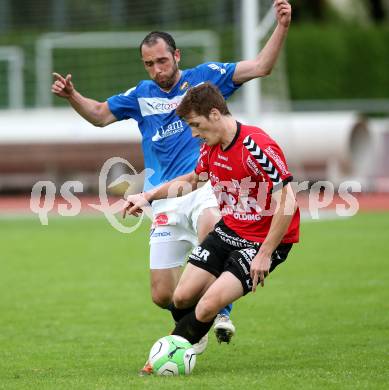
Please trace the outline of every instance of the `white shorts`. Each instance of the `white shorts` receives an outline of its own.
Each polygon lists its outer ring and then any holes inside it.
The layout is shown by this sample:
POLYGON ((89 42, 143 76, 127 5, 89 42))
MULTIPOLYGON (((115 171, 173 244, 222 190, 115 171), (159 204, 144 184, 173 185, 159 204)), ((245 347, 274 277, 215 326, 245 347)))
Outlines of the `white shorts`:
POLYGON ((196 245, 198 244, 197 233, 197 222, 201 212, 205 209, 218 206, 217 201, 213 192, 209 181, 203 187, 182 197, 153 201, 152 205, 153 215, 153 222, 150 234, 150 269, 167 269, 184 265, 187 252, 196 245))

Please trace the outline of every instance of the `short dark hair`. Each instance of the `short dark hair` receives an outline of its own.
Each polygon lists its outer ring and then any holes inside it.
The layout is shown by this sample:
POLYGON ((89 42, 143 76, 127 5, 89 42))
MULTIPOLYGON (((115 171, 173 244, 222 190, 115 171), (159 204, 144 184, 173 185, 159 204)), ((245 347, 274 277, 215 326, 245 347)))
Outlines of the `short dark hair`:
POLYGON ((193 111, 198 115, 208 118, 210 113, 213 108, 219 110, 222 115, 231 115, 224 98, 218 88, 212 84, 207 82, 190 89, 188 91, 176 110, 178 116, 184 119, 193 111))
POLYGON ((176 50, 176 44, 174 39, 169 33, 160 31, 153 31, 146 35, 146 36, 142 41, 139 47, 140 53, 142 56, 142 46, 144 45, 151 46, 156 44, 159 39, 162 39, 166 44, 169 51, 170 51, 173 55, 176 50))

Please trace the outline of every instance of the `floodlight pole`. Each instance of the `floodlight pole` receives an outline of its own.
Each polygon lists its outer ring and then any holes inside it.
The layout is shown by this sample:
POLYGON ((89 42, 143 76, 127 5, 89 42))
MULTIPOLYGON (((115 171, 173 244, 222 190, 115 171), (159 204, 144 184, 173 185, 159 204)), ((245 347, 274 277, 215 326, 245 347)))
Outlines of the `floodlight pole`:
MULTIPOLYGON (((260 44, 261 40, 268 32, 274 23, 274 11, 272 5, 260 23, 260 12, 258 0, 242 0, 241 24, 242 32, 242 39, 243 59, 254 59, 257 55, 260 49, 260 44)), ((243 89, 243 96, 244 106, 247 115, 250 120, 255 119, 262 110, 262 101, 260 79, 255 79, 246 84, 243 89)))
MULTIPOLYGON (((242 30, 242 39, 243 59, 246 60, 255 58, 259 50, 259 43, 255 36, 255 32, 259 21, 259 17, 258 0, 242 0, 242 18, 241 22, 242 30)), ((254 79, 246 84, 243 89, 243 94, 244 108, 250 120, 253 120, 261 110, 260 103, 261 98, 260 95, 260 79, 254 79)))

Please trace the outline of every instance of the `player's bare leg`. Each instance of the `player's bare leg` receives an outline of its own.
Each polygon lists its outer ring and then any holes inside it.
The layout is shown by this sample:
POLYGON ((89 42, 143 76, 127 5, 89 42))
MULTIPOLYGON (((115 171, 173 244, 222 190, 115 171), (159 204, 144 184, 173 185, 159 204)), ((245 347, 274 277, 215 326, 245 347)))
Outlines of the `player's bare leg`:
MULTIPOLYGON (((196 267, 188 263, 179 281, 174 294, 171 295, 169 303, 173 300, 177 308, 181 309, 195 305, 207 288, 213 283, 216 278, 208 272, 196 267)), ((193 345, 196 354, 201 354, 206 348, 208 341, 208 335, 205 335, 199 342, 193 345)), ((156 286, 162 280, 156 278, 162 275, 166 278, 165 282, 168 281, 172 285, 174 278, 170 279, 166 276, 170 274, 166 272, 160 273, 155 270, 151 270, 151 275, 157 279, 156 286)), ((152 367, 147 360, 139 374, 141 376, 146 376, 152 374, 152 367)), ((172 272, 170 276, 177 275, 177 272, 172 272)), ((181 268, 178 274, 178 279, 181 272, 181 268)))
POLYGON ((213 322, 213 320, 222 307, 225 307, 228 302, 233 302, 242 296, 244 292, 240 280, 230 272, 223 272, 219 278, 215 282, 211 284, 209 288, 197 304, 195 310, 184 316, 178 323, 174 331, 175 334, 185 338, 191 343, 195 343, 208 332, 213 322))
MULTIPOLYGON (((150 276, 151 294, 153 302, 157 305, 162 308, 167 308, 172 301, 175 288, 178 282, 182 271, 182 267, 173 267, 175 268, 163 269, 150 269, 150 276)), ((147 360, 142 368, 139 372, 139 376, 146 376, 152 374, 152 367, 147 360)))
MULTIPOLYGON (((150 242, 150 278, 151 296, 154 303, 158 306, 166 309, 171 302, 174 291, 182 272, 186 255, 192 246, 190 242, 184 241, 165 241, 161 242, 150 242)), ((169 226, 159 232, 156 228, 153 234, 173 234, 169 226)))
MULTIPOLYGON (((172 241, 160 243, 152 244, 151 249, 151 255, 153 260, 157 257, 165 267, 164 269, 151 269, 151 290, 153 302, 163 308, 168 308, 172 310, 171 304, 172 302, 173 293, 179 280, 183 267, 170 267, 171 265, 183 263, 187 253, 191 247, 191 243, 186 241, 172 241)), ((193 346, 197 354, 202 353, 206 348, 208 341, 208 336, 206 336, 197 344, 193 346)), ((151 261, 151 265, 158 266, 158 263, 151 261)))
MULTIPOLYGON (((232 337, 235 333, 235 327, 232 322, 230 318, 230 312, 233 305, 227 305, 227 307, 221 310, 217 315, 214 322, 214 329, 215 335, 219 343, 225 342, 229 343, 232 337)), ((198 231, 199 242, 203 241, 209 232, 213 230, 214 226, 220 219, 220 214, 218 208, 210 208, 203 210, 201 215, 199 216, 197 229, 198 231)))
POLYGON ((199 321, 205 322, 209 321, 216 316, 220 309, 226 306, 229 302, 233 302, 243 296, 243 288, 239 279, 230 272, 227 271, 222 273, 219 278, 218 277, 214 283, 213 282, 197 304, 195 311, 196 317, 199 321))
POLYGON ((199 216, 197 222, 197 230, 198 242, 201 243, 206 237, 214 228, 214 227, 221 217, 219 210, 215 207, 211 207, 203 210, 199 216))
MULTIPOLYGON (((171 304, 173 296, 174 291, 180 277, 183 267, 179 266, 175 267, 163 269, 150 269, 150 280, 151 296, 154 303, 158 306, 165 309, 171 304)), ((152 374, 152 367, 147 360, 142 368, 139 372, 139 376, 146 376, 152 374)), ((162 250, 164 245, 152 249, 157 251, 162 250)))
MULTIPOLYGON (((157 269, 151 269, 150 273, 151 293, 153 302, 162 308, 168 308, 173 300, 173 294, 180 278, 183 267, 171 267, 173 268, 157 269)), ((206 335, 201 341, 194 346, 196 353, 199 354, 203 352, 207 346, 208 336, 206 335)), ((164 242, 162 245, 158 244, 151 249, 156 253, 165 251, 165 255, 167 250, 171 249, 172 245, 167 246, 164 242)), ((138 374, 142 376, 152 374, 152 369, 147 360, 145 364, 138 374)), ((186 247, 183 242, 176 244, 176 249, 178 244, 178 249, 182 249, 182 253, 178 255, 184 257, 186 247)), ((184 275, 184 274, 188 275, 189 272, 186 267, 183 274, 185 280, 189 277, 184 275)), ((195 304, 201 295, 199 295, 193 304, 195 304)), ((188 264, 189 269, 191 269, 190 264, 188 264)), ((178 260, 176 258, 171 260, 178 260)), ((192 290, 190 294, 194 293, 192 290)))
MULTIPOLYGON (((195 305, 204 293, 215 280, 216 279, 213 275, 206 271, 189 263, 188 263, 180 279, 173 297, 173 302, 178 309, 184 309, 195 305)), ((193 347, 197 355, 203 353, 207 346, 208 342, 208 333, 198 341, 200 342, 194 344, 193 347)))
POLYGON ((173 301, 176 307, 180 309, 187 308, 192 306, 196 304, 207 290, 212 283, 216 280, 216 277, 208 272, 190 263, 188 263, 185 269, 182 274, 173 296, 173 301))
POLYGON ((162 308, 167 308, 172 301, 174 291, 177 285, 181 275, 182 267, 173 267, 175 268, 163 269, 150 269, 150 275, 151 293, 152 301, 158 306, 162 308))

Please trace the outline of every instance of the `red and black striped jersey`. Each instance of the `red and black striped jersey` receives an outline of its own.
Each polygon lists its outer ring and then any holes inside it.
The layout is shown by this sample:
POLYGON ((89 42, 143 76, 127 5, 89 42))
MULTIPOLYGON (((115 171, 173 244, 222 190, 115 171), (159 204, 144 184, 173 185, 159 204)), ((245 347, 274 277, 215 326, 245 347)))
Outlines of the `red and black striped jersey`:
MULTIPOLYGON (((240 236, 250 241, 263 242, 269 232, 274 207, 271 203, 271 192, 294 179, 288 169, 283 152, 274 140, 260 128, 238 124, 236 134, 230 145, 222 150, 221 145, 211 146, 203 145, 200 151, 200 156, 195 171, 201 179, 209 178, 216 196, 225 224, 240 236)), ((300 216, 298 209, 294 215, 288 230, 281 243, 290 243, 297 242, 299 238, 299 228, 300 216)))

